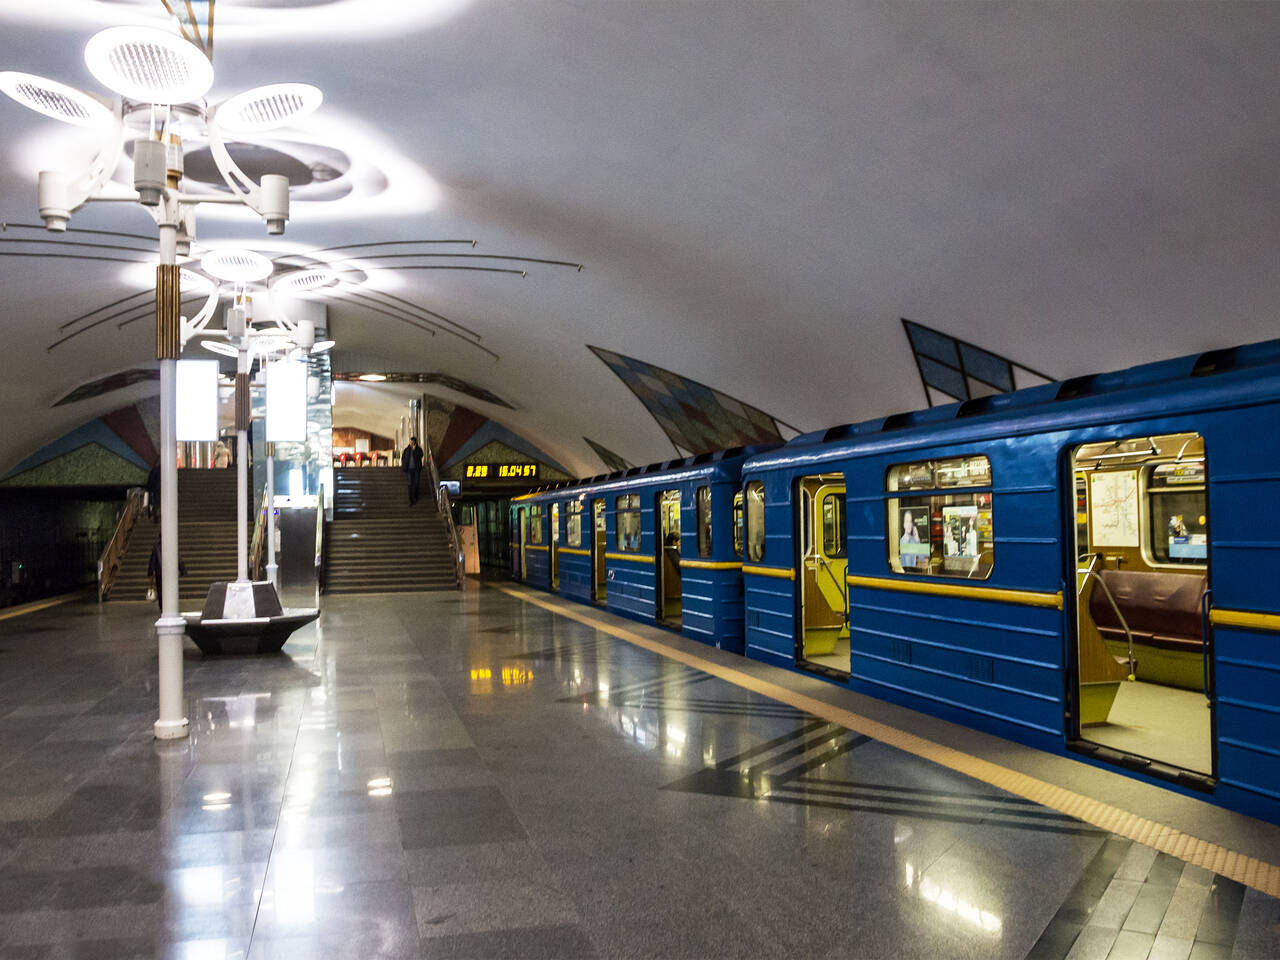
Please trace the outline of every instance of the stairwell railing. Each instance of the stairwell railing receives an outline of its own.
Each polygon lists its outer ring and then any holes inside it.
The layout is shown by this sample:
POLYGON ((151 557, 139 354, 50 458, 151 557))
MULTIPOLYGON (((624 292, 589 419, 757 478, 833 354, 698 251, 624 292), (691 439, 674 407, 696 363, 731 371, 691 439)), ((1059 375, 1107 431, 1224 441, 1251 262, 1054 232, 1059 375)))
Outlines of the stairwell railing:
POLYGON ((127 491, 125 504, 112 536, 105 547, 98 561, 98 597, 100 601, 107 599, 116 576, 134 526, 144 510, 145 496, 146 490, 135 487, 127 491))
POLYGON ((254 529, 251 542, 248 569, 250 580, 261 580, 262 572, 262 559, 265 546, 265 539, 268 502, 268 491, 264 489, 263 495, 255 518, 254 529))
POLYGON ((314 560, 316 584, 319 592, 323 592, 325 586, 324 581, 324 550, 325 528, 325 491, 322 483, 318 489, 314 546, 314 560))
POLYGON ((437 506, 444 518, 449 537, 450 545, 455 568, 455 583, 461 589, 465 584, 464 558, 459 534, 454 521, 452 508, 447 488, 441 480, 436 466, 433 453, 428 445, 426 456, 432 484, 436 494, 437 506))

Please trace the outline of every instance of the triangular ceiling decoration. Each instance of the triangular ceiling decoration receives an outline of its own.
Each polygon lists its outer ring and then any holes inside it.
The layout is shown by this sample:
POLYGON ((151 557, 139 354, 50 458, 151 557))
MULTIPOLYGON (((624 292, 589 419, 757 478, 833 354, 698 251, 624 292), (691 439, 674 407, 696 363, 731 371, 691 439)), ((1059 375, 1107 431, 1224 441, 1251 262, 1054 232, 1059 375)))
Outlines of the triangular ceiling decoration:
POLYGON ((149 471, 96 442, 89 442, 1 480, 0 485, 16 487, 129 486, 145 484, 149 471))
POLYGON ((602 445, 584 436, 583 440, 592 448, 609 472, 619 472, 629 468, 634 465, 602 445))
POLYGON ((955 401, 963 401, 997 393, 1008 392, 1037 383, 1049 382, 1052 378, 986 349, 903 317, 903 324, 929 406, 955 401))
POLYGON ((695 454, 753 444, 782 442, 781 428, 787 426, 763 411, 703 384, 647 362, 588 345, 590 349, 621 379, 654 417, 679 452, 695 454))

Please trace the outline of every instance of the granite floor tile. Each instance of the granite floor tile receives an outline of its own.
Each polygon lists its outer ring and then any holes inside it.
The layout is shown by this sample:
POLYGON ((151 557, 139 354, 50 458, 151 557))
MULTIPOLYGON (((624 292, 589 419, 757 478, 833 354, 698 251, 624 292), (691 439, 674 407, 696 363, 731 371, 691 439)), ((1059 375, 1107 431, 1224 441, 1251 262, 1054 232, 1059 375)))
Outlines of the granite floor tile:
POLYGON ((492 880, 477 882, 413 888, 413 898, 420 936, 424 938, 483 932, 518 927, 571 925, 581 921, 576 908, 563 893, 545 884, 526 881, 492 880))
POLYGON ((415 792, 396 792, 395 800, 404 848, 410 850, 425 847, 482 843, 526 839, 525 830, 500 791, 494 787, 462 787, 451 789, 415 792))
POLYGON ((494 960, 554 960, 574 958, 591 958, 599 956, 590 938, 582 928, 571 925, 556 925, 547 927, 528 927, 430 938, 423 942, 421 955, 424 960, 469 960, 482 957, 494 960))

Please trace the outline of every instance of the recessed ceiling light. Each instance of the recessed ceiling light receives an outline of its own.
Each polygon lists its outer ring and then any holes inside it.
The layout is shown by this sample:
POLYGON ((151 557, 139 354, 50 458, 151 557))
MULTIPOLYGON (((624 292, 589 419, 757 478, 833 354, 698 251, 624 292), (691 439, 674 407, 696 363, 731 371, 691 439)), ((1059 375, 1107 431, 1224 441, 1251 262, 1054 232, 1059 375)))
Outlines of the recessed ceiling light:
POLYGON ((260 281, 270 276, 273 269, 272 261, 253 251, 236 249, 217 250, 201 259, 201 269, 207 274, 227 282, 244 283, 260 281))
POLYGON ((368 382, 381 382, 387 379, 386 375, 382 374, 363 374, 358 376, 357 380, 368 382))
POLYGON ((201 50, 180 36, 157 28, 137 26, 118 26, 101 31, 90 38, 85 49, 85 61, 91 73, 107 88, 128 99, 157 104, 181 104, 201 99, 212 85, 214 76, 211 62, 201 50))
POLYGON ((111 111, 107 106, 88 93, 58 82, 35 75, 13 71, 0 72, 0 90, 16 101, 41 114, 71 124, 83 126, 93 126, 110 121, 111 111))
POLYGON ((226 130, 239 133, 262 132, 296 121, 316 110, 323 101, 322 91, 314 85, 303 83, 277 83, 259 87, 237 94, 218 106, 216 116, 218 124, 226 130))
POLYGON ((212 340, 200 340, 200 346, 209 351, 225 356, 234 357, 238 357, 238 349, 233 345, 225 342, 212 340))

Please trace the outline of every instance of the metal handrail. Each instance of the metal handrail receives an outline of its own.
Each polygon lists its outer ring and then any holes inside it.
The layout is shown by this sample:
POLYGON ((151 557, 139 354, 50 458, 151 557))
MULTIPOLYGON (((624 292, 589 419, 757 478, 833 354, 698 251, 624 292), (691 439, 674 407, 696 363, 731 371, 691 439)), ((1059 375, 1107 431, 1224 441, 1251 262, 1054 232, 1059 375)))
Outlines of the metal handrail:
POLYGON ((1094 569, 1094 565, 1101 556, 1100 554, 1094 554, 1089 566, 1084 572, 1084 577, 1079 588, 1078 595, 1083 593, 1084 585, 1092 578, 1101 586, 1106 597, 1125 633, 1127 642, 1127 656, 1129 667, 1129 679, 1134 679, 1136 672, 1133 650, 1133 644, 1132 633, 1111 592, 1104 581, 1094 569))
POLYGON ((251 543, 248 568, 249 575, 251 580, 256 580, 260 578, 261 574, 262 556, 265 544, 266 511, 268 507, 268 499, 269 491, 264 489, 263 496, 256 516, 253 535, 251 543))
POLYGON ((433 488, 436 493, 437 506, 445 519, 455 566, 455 581, 460 588, 465 584, 465 563, 460 538, 453 517, 451 504, 447 490, 441 480, 436 466, 433 452, 427 439, 425 455, 433 488))
POLYGON ((323 483, 318 488, 316 521, 314 547, 314 563, 317 573, 317 582, 318 584, 323 562, 323 546, 324 536, 325 500, 323 483))
POLYGON ((129 537, 142 511, 145 492, 142 488, 133 487, 127 491, 125 504, 112 536, 106 545, 98 561, 98 597, 100 601, 106 599, 119 569, 119 565, 127 546, 129 537))

